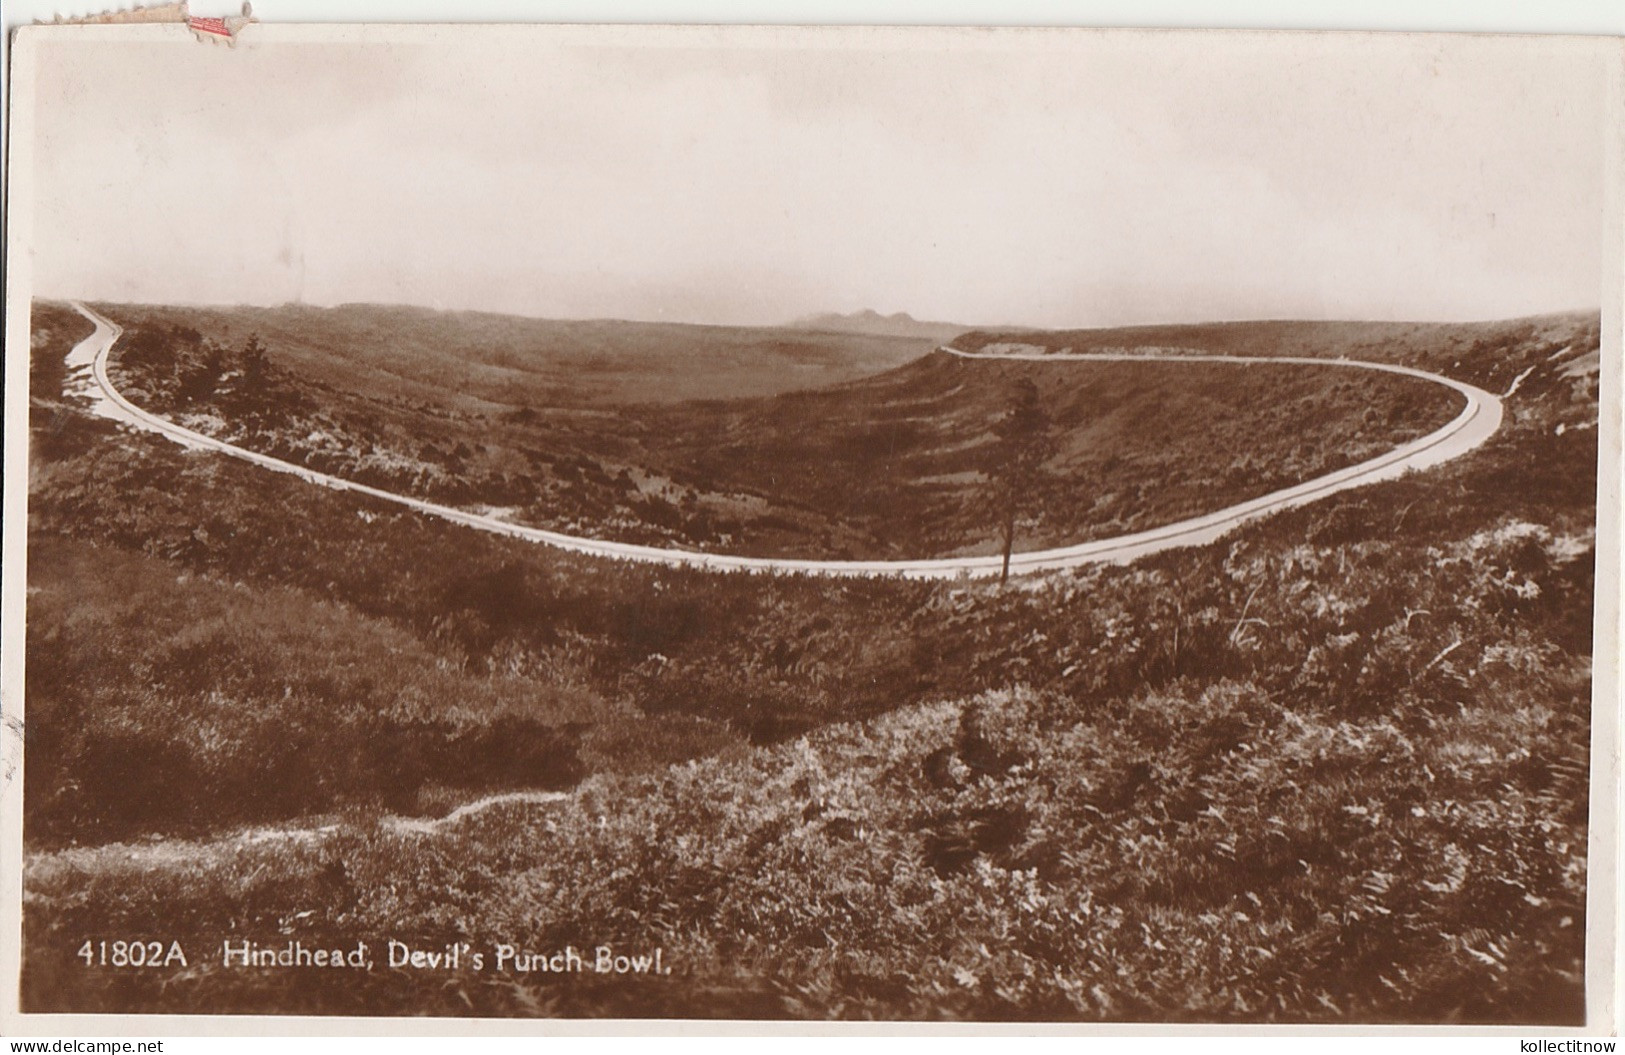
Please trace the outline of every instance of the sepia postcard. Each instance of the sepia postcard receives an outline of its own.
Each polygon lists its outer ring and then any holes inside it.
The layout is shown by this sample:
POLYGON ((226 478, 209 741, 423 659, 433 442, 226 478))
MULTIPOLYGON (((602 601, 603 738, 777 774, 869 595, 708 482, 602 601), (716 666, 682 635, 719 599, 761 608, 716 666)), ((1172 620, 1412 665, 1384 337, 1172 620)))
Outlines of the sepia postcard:
POLYGON ((1446 1027, 1575 1036, 1617 1029, 1618 565, 1625 44, 1603 37, 831 27, 266 25, 239 19, 25 27, 12 38, 8 160, 0 1032, 271 1033, 295 1021, 406 1033, 449 1020, 473 1032, 658 1020, 1147 1027, 1446 1027))

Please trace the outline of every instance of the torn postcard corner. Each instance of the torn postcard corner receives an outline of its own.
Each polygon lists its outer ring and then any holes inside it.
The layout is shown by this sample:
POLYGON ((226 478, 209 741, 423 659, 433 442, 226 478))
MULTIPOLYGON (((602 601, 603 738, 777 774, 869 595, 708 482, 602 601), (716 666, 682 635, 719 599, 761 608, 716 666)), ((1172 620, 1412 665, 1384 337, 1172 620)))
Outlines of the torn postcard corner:
POLYGON ((212 43, 224 42, 229 46, 235 46, 237 38, 242 29, 254 21, 250 3, 244 0, 240 15, 208 18, 198 17, 187 17, 188 27, 199 41, 208 41, 212 43))
POLYGON ((51 24, 72 25, 88 25, 178 23, 186 26, 198 40, 234 46, 242 29, 256 20, 252 14, 251 4, 245 0, 239 15, 220 17, 195 17, 190 14, 186 0, 176 2, 109 11, 98 14, 65 18, 58 14, 51 24))

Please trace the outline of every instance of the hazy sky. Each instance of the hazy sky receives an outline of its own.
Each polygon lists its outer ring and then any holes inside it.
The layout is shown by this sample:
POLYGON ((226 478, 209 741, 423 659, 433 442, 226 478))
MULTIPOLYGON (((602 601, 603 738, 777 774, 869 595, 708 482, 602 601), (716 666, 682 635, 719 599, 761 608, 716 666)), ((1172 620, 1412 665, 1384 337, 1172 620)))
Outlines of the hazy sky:
POLYGON ((161 302, 397 302, 553 316, 777 323, 808 312, 865 308, 968 323, 1075 325, 1255 317, 1473 319, 1599 304, 1606 74, 1600 50, 1557 41, 1368 37, 992 34, 900 36, 826 31, 788 48, 759 35, 724 49, 709 30, 619 47, 556 43, 557 36, 471 32, 403 43, 309 44, 256 26, 237 50, 178 42, 40 46, 36 128, 35 290, 39 295, 161 302))

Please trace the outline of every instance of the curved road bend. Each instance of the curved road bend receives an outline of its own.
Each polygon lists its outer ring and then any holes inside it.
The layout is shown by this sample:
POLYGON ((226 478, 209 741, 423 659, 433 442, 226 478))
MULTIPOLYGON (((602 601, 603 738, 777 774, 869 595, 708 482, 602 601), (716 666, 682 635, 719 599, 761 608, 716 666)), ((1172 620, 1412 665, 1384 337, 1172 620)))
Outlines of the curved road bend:
MULTIPOLYGON (((1358 360, 1142 353, 1017 353, 990 355, 944 347, 938 350, 961 357, 1045 361, 1136 361, 1298 365, 1373 370, 1420 378, 1449 388, 1465 398, 1465 406, 1452 421, 1432 433, 1365 462, 1214 512, 1141 532, 1055 548, 1013 554, 1010 573, 1029 574, 1098 563, 1124 563, 1165 550, 1209 543, 1249 520, 1313 502, 1333 494, 1441 464, 1473 450, 1495 434, 1503 418, 1501 399, 1475 386, 1413 368, 1358 360)), ((755 558, 605 541, 516 524, 357 483, 229 444, 141 409, 116 390, 107 375, 107 358, 122 329, 78 302, 74 305, 97 329, 67 355, 68 366, 90 369, 75 393, 90 398, 94 413, 159 434, 190 448, 215 451, 337 490, 357 492, 468 527, 594 556, 722 571, 763 571, 855 576, 890 575, 922 579, 997 576, 1003 563, 999 555, 909 560, 826 560, 755 558)))

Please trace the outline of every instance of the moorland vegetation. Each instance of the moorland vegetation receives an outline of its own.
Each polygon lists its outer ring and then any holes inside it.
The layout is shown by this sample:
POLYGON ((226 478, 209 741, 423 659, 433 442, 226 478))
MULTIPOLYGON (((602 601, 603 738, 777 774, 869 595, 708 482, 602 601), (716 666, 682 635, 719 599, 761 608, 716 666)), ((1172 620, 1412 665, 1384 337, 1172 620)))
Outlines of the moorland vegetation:
MULTIPOLYGON (((1510 395, 1502 431, 1459 461, 1275 516, 1199 548, 1007 585, 710 574, 591 560, 469 530, 120 429, 76 410, 44 362, 89 330, 43 307, 37 317, 30 502, 23 1008, 27 1010, 904 1018, 1578 1023, 1583 1017, 1599 334, 1595 315, 1394 330, 1350 324, 1260 324, 1237 343, 1415 363, 1510 395), (673 973, 654 977, 376 968, 336 982, 315 972, 223 969, 216 952, 224 935, 272 944, 377 942, 661 950, 673 973), (155 936, 159 930, 200 952, 185 971, 86 971, 73 952, 90 935, 155 936), (571 787, 559 803, 511 803, 423 830, 389 824, 390 813, 434 814, 489 790, 571 787)), ((1136 338, 1218 350, 1234 333, 1219 326, 1136 338)))
MULTIPOLYGON (((489 356, 440 357, 439 377, 461 364, 442 389, 414 401, 371 386, 387 338, 343 327, 345 309, 316 317, 353 344, 335 343, 321 370, 307 374, 305 355, 282 342, 314 309, 242 309, 272 333, 269 345, 228 312, 106 308, 127 330, 114 349, 112 378, 138 405, 238 445, 368 485, 592 538, 771 557, 889 559, 996 553, 1006 541, 1010 503, 998 497, 1009 481, 998 431, 1012 405, 1029 390, 1052 430, 1044 457, 1021 475, 1020 548, 1058 545, 1143 530, 1247 500, 1368 459, 1444 424, 1460 409, 1460 396, 1423 380, 1345 369, 1213 364, 972 362, 937 351, 856 380, 841 380, 847 369, 780 370, 791 381, 826 383, 750 398, 650 401, 645 384, 602 382, 589 399, 562 386, 537 389, 534 366, 507 391, 482 388, 489 356)), ((705 329, 672 355, 711 379, 711 393, 739 393, 728 366, 735 343, 714 340, 705 329)), ((503 364, 572 362, 572 346, 561 339, 508 337, 503 364)), ((593 353, 623 371, 647 358, 644 347, 633 339, 619 361, 608 347, 593 353)), ((782 363, 786 343, 829 337, 783 330, 761 356, 782 363)), ((529 334, 537 320, 514 320, 516 334, 529 334)), ((407 365, 427 354, 401 352, 407 365)))

